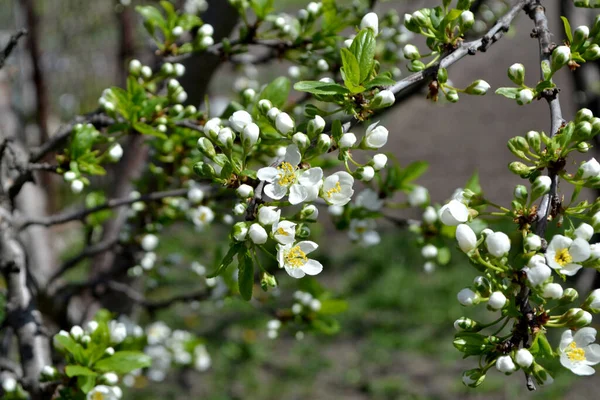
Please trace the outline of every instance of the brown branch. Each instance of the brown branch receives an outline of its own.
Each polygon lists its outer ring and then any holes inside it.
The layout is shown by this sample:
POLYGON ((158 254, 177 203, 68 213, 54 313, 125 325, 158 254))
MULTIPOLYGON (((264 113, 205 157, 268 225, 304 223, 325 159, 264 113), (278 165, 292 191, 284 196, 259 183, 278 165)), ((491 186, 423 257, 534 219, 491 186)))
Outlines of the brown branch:
POLYGON ((6 61, 17 44, 20 38, 27 34, 27 29, 22 29, 10 37, 8 42, 0 54, 0 70, 4 67, 6 61))
POLYGON ((54 215, 35 219, 27 219, 20 224, 19 229, 24 229, 29 226, 33 225, 50 226, 77 220, 83 220, 88 216, 99 211, 125 206, 138 202, 152 202, 161 200, 170 197, 179 197, 185 195, 189 189, 176 189, 167 191, 150 193, 136 198, 128 197, 108 200, 107 202, 94 207, 54 215))
POLYGON ((122 293, 133 302, 145 308, 151 313, 163 308, 167 308, 176 303, 179 302, 206 300, 210 297, 210 291, 205 290, 198 292, 183 294, 164 300, 147 300, 144 295, 136 291, 130 286, 126 284, 114 281, 110 281, 105 284, 108 289, 122 293))

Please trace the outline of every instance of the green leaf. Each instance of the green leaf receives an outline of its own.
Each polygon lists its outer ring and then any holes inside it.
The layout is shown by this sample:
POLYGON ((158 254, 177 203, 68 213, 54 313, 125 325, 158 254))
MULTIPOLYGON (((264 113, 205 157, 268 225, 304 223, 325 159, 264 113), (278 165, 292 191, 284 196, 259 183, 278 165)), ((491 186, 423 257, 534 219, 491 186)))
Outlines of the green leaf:
POLYGON ((509 87, 501 87, 496 90, 495 93, 503 96, 510 99, 516 99, 516 98, 518 94, 521 89, 517 88, 509 87))
POLYGON ((243 243, 236 243, 231 246, 229 250, 219 265, 215 272, 207 275, 207 278, 213 278, 222 274, 232 262, 237 253, 241 251, 244 247, 243 243))
POLYGON ((265 19, 265 18, 273 9, 273 0, 251 0, 251 4, 250 4, 253 10, 256 14, 259 19, 265 19))
POLYGON ((312 321, 312 326, 317 330, 325 334, 329 335, 333 335, 339 332, 340 328, 339 322, 332 318, 320 318, 312 321))
POLYGON ((447 24, 452 22, 458 18, 459 18, 463 11, 464 10, 455 9, 451 9, 442 21, 441 26, 446 26, 447 24))
POLYGON ((249 177, 253 179, 257 179, 257 171, 249 169, 244 169, 246 170, 241 171, 241 175, 249 177))
MULTIPOLYGON (((196 27, 200 26, 203 24, 201 19, 198 16, 190 14, 184 14, 180 16, 179 16, 178 20, 177 25, 181 27, 186 31, 189 31, 196 27)), ((181 51, 183 46, 182 45, 179 49, 180 53, 181 51)), ((191 46, 190 42, 185 44, 190 44, 191 46)))
POLYGON ((234 101, 231 101, 223 112, 220 116, 221 119, 228 119, 235 112, 241 110, 245 110, 245 107, 239 103, 234 101))
POLYGON ((125 374, 137 369, 148 367, 152 364, 152 358, 142 352, 134 351, 120 351, 107 358, 102 359, 95 363, 94 368, 95 369, 102 372, 114 372, 118 374, 125 374))
POLYGON ((252 297, 253 288, 254 284, 254 266, 252 258, 248 250, 238 253, 238 281, 239 291, 243 299, 249 301, 252 297))
POLYGON ((161 6, 162 6, 166 13, 168 22, 168 26, 173 27, 174 27, 175 23, 175 21, 177 17, 174 6, 168 1, 162 0, 164 1, 160 1, 161 6))
POLYGON ((166 29, 167 25, 165 20, 163 16, 159 10, 152 6, 137 6, 136 11, 141 14, 144 19, 153 26, 157 26, 162 29, 166 29))
POLYGON ((561 19, 563 23, 566 36, 567 36, 569 43, 573 43, 573 39, 571 27, 569 22, 567 18, 563 16, 561 16, 561 19))
POLYGON ((475 171, 471 177, 470 177, 465 186, 465 190, 466 189, 470 190, 477 194, 480 194, 482 191, 479 180, 479 176, 477 171, 475 171))
POLYGON ((555 356, 551 346, 548 341, 544 333, 539 332, 535 337, 530 348, 530 352, 537 358, 542 358, 551 359, 555 356))
POLYGON ((162 139, 166 139, 167 137, 165 134, 144 123, 137 122, 133 124, 133 128, 140 133, 144 135, 154 136, 162 139))
POLYGON ((360 69, 360 79, 359 83, 362 83, 371 73, 373 69, 376 41, 372 30, 365 28, 358 33, 358 34, 354 39, 350 47, 350 51, 355 57, 358 62, 360 69))
POLYGON ((70 156, 72 160, 77 160, 90 152, 95 142, 97 137, 99 136, 99 132, 92 126, 85 124, 80 129, 76 130, 71 140, 69 151, 70 151, 70 156))
POLYGON ((76 362, 81 364, 85 364, 84 351, 83 347, 72 339, 70 336, 54 335, 54 340, 65 350, 72 355, 76 362))
POLYGON ((449 248, 447 247, 442 247, 438 249, 437 262, 440 265, 446 265, 450 262, 451 258, 451 253, 449 248))
POLYGON ((335 120, 334 122, 333 120, 331 134, 334 139, 334 140, 339 141, 339 140, 343 134, 343 132, 342 125, 340 120, 335 120))
POLYGON ((348 302, 344 300, 331 299, 321 300, 321 309, 319 310, 319 314, 328 314, 330 315, 342 313, 346 311, 348 307, 348 302))
POLYGON ((415 161, 407 166, 403 171, 401 175, 401 181, 405 184, 412 181, 416 179, 426 172, 429 166, 427 162, 423 161, 415 161))
POLYGON ((342 94, 340 95, 348 94, 349 90, 343 86, 335 83, 331 83, 316 81, 301 81, 294 84, 294 89, 298 91, 307 92, 314 94, 321 95, 335 95, 342 94))
POLYGON ((376 87, 382 87, 394 85, 396 82, 392 79, 384 75, 380 75, 376 77, 363 84, 363 85, 366 89, 370 89, 376 87))
POLYGON ((266 99, 270 101, 273 105, 278 108, 282 108, 285 104, 289 95, 291 88, 291 83, 289 79, 285 77, 278 77, 266 86, 262 91, 260 95, 259 99, 266 99))
POLYGON ((361 72, 356 57, 346 48, 342 48, 341 53, 341 58, 342 58, 344 82, 345 82, 347 87, 352 91, 352 87, 360 85, 361 72))
POLYGON ((84 394, 86 394, 92 390, 95 386, 96 382, 96 377, 90 376, 79 376, 77 380, 77 383, 80 388, 84 394))
POLYGON ((81 376, 92 376, 94 377, 98 375, 97 373, 86 367, 78 365, 67 365, 65 368, 65 372, 68 377, 81 376))

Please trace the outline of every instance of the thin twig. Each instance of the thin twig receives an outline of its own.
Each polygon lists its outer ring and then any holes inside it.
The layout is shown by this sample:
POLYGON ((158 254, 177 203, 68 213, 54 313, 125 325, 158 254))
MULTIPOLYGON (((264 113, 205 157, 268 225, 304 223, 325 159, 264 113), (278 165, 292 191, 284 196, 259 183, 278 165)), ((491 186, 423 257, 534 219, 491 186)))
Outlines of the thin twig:
POLYGON ((8 42, 0 54, 0 69, 3 68, 7 59, 17 44, 20 38, 27 34, 27 29, 21 29, 10 37, 8 42))
POLYGON ((105 284, 111 290, 122 293, 135 303, 148 309, 149 312, 153 312, 159 309, 166 308, 178 302, 184 302, 194 300, 204 300, 210 297, 210 292, 206 290, 190 293, 178 295, 168 299, 162 300, 147 300, 144 295, 136 291, 130 286, 126 284, 114 281, 110 281, 105 284))

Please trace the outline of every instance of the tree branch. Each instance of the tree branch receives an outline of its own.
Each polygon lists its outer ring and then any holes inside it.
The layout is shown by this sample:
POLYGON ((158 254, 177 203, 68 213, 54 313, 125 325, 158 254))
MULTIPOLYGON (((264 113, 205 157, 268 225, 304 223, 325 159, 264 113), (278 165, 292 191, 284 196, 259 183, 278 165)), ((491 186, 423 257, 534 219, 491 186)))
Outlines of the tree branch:
POLYGON ((21 29, 10 37, 8 42, 0 54, 0 70, 4 67, 6 61, 17 44, 20 38, 27 34, 27 29, 21 29))

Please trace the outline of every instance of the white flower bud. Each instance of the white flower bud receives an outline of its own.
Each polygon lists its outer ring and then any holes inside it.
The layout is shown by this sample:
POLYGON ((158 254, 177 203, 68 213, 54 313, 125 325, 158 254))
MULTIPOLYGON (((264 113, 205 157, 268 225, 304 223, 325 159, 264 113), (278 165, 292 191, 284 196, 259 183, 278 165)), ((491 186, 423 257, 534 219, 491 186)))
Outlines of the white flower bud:
POLYGON ((373 107, 376 108, 383 108, 388 107, 394 104, 395 100, 395 97, 393 93, 389 90, 382 90, 376 94, 372 102, 373 107))
POLYGON ((537 235, 531 233, 530 232, 525 239, 525 243, 524 244, 527 251, 535 251, 540 250, 542 246, 542 242, 540 237, 537 235))
POLYGON ((524 348, 520 348, 516 353, 515 356, 515 360, 517 364, 518 365, 522 368, 526 368, 530 367, 534 360, 533 356, 529 350, 524 348))
POLYGON ((414 207, 426 204, 428 202, 429 198, 428 190, 424 187, 420 186, 416 186, 408 193, 407 198, 409 204, 414 207))
POLYGON ((218 118, 213 118, 206 122, 206 123, 203 130, 205 135, 215 141, 221 128, 221 120, 218 118))
POLYGON ((93 320, 90 320, 86 325, 86 333, 91 334, 95 332, 99 325, 97 321, 93 320))
POLYGON ((577 27, 573 33, 573 42, 575 43, 579 43, 583 42, 588 39, 590 32, 589 28, 587 26, 583 25, 578 27, 577 27))
POLYGON ((143 66, 141 69, 141 75, 146 79, 148 79, 152 77, 152 71, 150 67, 148 66, 143 66))
POLYGON ((236 189, 236 193, 240 198, 245 199, 249 198, 254 196, 254 190, 252 186, 246 184, 242 184, 236 189))
POLYGON ((479 303, 480 300, 479 295, 468 288, 464 288, 457 294, 457 298, 460 304, 464 306, 470 306, 479 303))
POLYGON ((53 367, 50 365, 46 365, 42 368, 41 373, 45 378, 50 379, 54 378, 56 376, 57 372, 57 370, 53 367))
POLYGON ((76 194, 80 193, 84 189, 84 185, 83 181, 79 180, 80 179, 76 179, 71 182, 71 191, 76 194))
POLYGON ((248 228, 245 222, 239 222, 234 225, 232 235, 235 240, 240 242, 246 240, 246 237, 248 233, 248 228))
POLYGON ((366 167, 361 167, 356 170, 357 177, 361 180, 365 182, 371 181, 373 178, 375 173, 374 169, 370 166, 364 166, 366 167))
POLYGON ((593 235, 594 233, 594 228, 590 225, 586 223, 583 223, 579 225, 579 226, 574 232, 575 236, 578 238, 584 239, 585 241, 589 241, 593 235))
POLYGON ((494 310, 499 310, 503 308, 506 304, 507 300, 506 296, 501 292, 500 291, 496 291, 491 294, 489 298, 488 303, 489 307, 494 310))
POLYGON ((437 247, 431 244, 427 244, 422 248, 421 252, 422 256, 426 259, 432 259, 436 258, 438 254, 438 250, 437 247))
POLYGON ((184 31, 182 27, 180 26, 175 26, 171 31, 172 35, 176 37, 178 37, 182 35, 184 31))
POLYGON ((251 225, 249 229, 248 234, 253 243, 258 244, 258 245, 266 243, 268 236, 268 235, 266 231, 260 224, 255 223, 251 225))
POLYGON ((411 44, 408 44, 404 46, 403 51, 404 57, 409 60, 413 60, 418 59, 421 57, 419 51, 417 47, 411 44))
POLYGON ((522 89, 517 93, 516 100, 519 105, 523 105, 528 104, 532 102, 534 97, 534 92, 529 89, 522 89))
POLYGON ((102 378, 107 385, 111 386, 115 386, 118 382, 118 375, 112 372, 108 372, 104 374, 103 373, 102 378))
POLYGON ((205 23, 201 28, 200 26, 199 32, 201 35, 208 36, 213 36, 214 33, 214 29, 212 25, 211 24, 207 24, 205 23))
POLYGON ((469 216, 469 210, 466 205, 461 202, 457 200, 451 200, 448 204, 444 205, 439 211, 439 217, 442 222, 446 225, 452 226, 456 226, 467 221, 469 216))
POLYGON ((515 371, 517 369, 512 359, 509 355, 504 355, 506 356, 499 356, 496 362, 496 367, 499 371, 508 375, 515 371))
POLYGON ((355 135, 353 133, 349 132, 344 134, 343 134, 340 139, 338 144, 340 148, 341 149, 345 149, 350 148, 354 146, 357 140, 355 135))
POLYGON ((115 351, 113 347, 108 347, 107 349, 106 347, 105 354, 109 356, 110 356, 114 355, 115 351))
MULTIPOLYGON (((428 206, 425 210, 422 217, 423 221, 428 224, 432 224, 436 222, 438 218, 438 214, 434 207, 430 206, 428 206)), ((459 247, 460 245, 460 239, 459 241, 459 247)), ((461 248, 462 250, 462 245, 461 248)))
POLYGON ((187 93, 184 91, 180 91, 182 92, 179 92, 175 98, 175 99, 178 103, 182 103, 186 101, 187 99, 187 93))
POLYGON ((588 309, 593 312, 596 313, 600 312, 600 289, 594 289, 590 294, 586 300, 584 304, 585 306, 584 308, 588 309))
POLYGON ((188 191, 187 196, 189 201, 194 204, 200 203, 204 198, 204 192, 200 187, 196 186, 192 186, 188 191))
POLYGON ((123 155, 123 150, 122 146, 118 143, 111 147, 108 153, 109 157, 112 161, 116 161, 120 160, 123 155))
POLYGON ((535 180, 532 186, 532 195, 536 198, 543 195, 548 193, 550 190, 552 182, 550 176, 538 176, 535 180))
POLYGON ((561 285, 556 283, 548 283, 544 288, 542 295, 542 297, 549 299, 558 299, 562 297, 563 293, 563 289, 561 285))
POLYGON ((318 209, 315 205, 311 204, 307 204, 309 205, 304 205, 303 209, 301 211, 301 218, 310 221, 316 221, 318 217, 319 213, 318 209))
POLYGON ((292 136, 292 141, 297 145, 300 150, 305 150, 310 145, 310 141, 307 135, 303 133, 299 132, 292 136))
POLYGON ((80 326, 76 325, 71 328, 70 333, 71 337, 77 341, 81 339, 83 337, 84 333, 84 331, 80 326))
POLYGON ((233 214, 239 216, 243 215, 246 211, 247 207, 247 204, 243 203, 237 203, 233 208, 233 214))
POLYGON ((315 15, 316 15, 320 12, 321 6, 321 4, 313 2, 310 2, 307 6, 307 10, 310 14, 315 15))
POLYGON ((329 70, 329 66, 325 59, 319 59, 317 63, 317 67, 320 71, 324 72, 329 70))
POLYGON ((222 147, 228 149, 232 147, 233 145, 233 141, 235 136, 233 132, 230 128, 225 127, 220 130, 218 135, 217 138, 217 143, 222 147))
POLYGON ((206 36, 202 38, 200 42, 200 47, 203 48, 207 48, 213 45, 214 45, 214 41, 213 37, 209 36, 206 36))
POLYGON ((522 85, 524 81, 525 71, 524 65, 520 63, 516 63, 512 65, 511 65, 508 70, 508 75, 511 80, 512 81, 516 84, 518 85, 522 85))
POLYGON ((13 377, 9 376, 5 378, 4 378, 2 382, 2 386, 3 390, 7 393, 11 393, 15 391, 17 387, 17 382, 13 377))
POLYGON ((465 92, 472 95, 485 95, 490 88, 490 86, 486 81, 482 80, 477 80, 470 85, 470 86, 465 89, 465 92))
POLYGON ((153 251, 157 247, 159 243, 159 239, 156 235, 152 234, 147 234, 142 238, 141 242, 141 246, 143 250, 148 252, 153 251))
POLYGON ((321 116, 317 115, 313 119, 308 122, 308 128, 307 128, 309 136, 314 137, 316 134, 320 134, 323 130, 325 128, 326 124, 325 120, 321 117, 321 116))
POLYGON ((485 243, 489 253, 495 257, 501 257, 507 254, 510 250, 511 244, 509 237, 503 232, 494 232, 486 237, 485 243))
POLYGON ((186 70, 184 65, 180 64, 181 63, 178 63, 174 64, 175 75, 179 77, 183 76, 184 75, 186 70))
POLYGON ((346 48, 350 48, 352 46, 353 40, 354 39, 348 39, 344 40, 344 45, 346 48))
MULTIPOLYGON (((467 224, 461 224, 457 226, 455 235, 458 242, 459 247, 464 253, 468 253, 476 248, 477 238, 473 230, 467 224)), ((437 217, 437 216, 433 207, 428 207, 432 216, 437 217)))
POLYGON ((166 75, 172 75, 174 72, 174 68, 172 64, 168 62, 166 63, 164 63, 161 67, 161 72, 166 75))
POLYGON ((372 12, 370 12, 363 17, 360 24, 360 29, 366 29, 364 28, 370 29, 372 30, 375 36, 377 36, 379 32, 378 27, 378 17, 376 13, 372 12))
POLYGON ((241 133, 245 127, 253 122, 252 117, 248 112, 243 110, 240 110, 233 113, 229 119, 230 125, 234 130, 241 133))
POLYGON ((387 142, 389 132, 385 127, 381 126, 377 126, 379 122, 375 122, 377 123, 372 124, 367 128, 366 133, 364 138, 364 142, 367 147, 373 149, 378 149, 384 146, 387 142))
POLYGON ((552 71, 556 71, 566 64, 567 64, 571 56, 571 52, 569 46, 559 46, 554 49, 552 54, 551 67, 552 71))
POLYGON ((373 168, 376 170, 380 170, 386 166, 388 159, 386 155, 381 153, 373 156, 373 168))
POLYGON ((317 148, 323 153, 327 152, 330 149, 331 145, 331 137, 325 134, 320 134, 317 141, 317 148))
POLYGON ((141 72, 142 65, 140 61, 136 59, 134 59, 130 61, 129 66, 129 72, 134 75, 139 75, 141 72))
POLYGON ((258 212, 258 220, 260 224, 265 226, 272 225, 278 222, 281 214, 281 210, 274 206, 261 206, 258 212))
POLYGON ((288 67, 288 75, 292 78, 296 79, 300 77, 301 72, 299 67, 295 65, 288 67))
POLYGON ((474 14, 470 11, 466 10, 461 13, 460 18, 460 24, 463 30, 463 31, 468 29, 473 25, 475 21, 474 14))
POLYGON ((585 180, 598 177, 600 174, 600 163, 594 158, 581 164, 578 172, 581 174, 581 179, 585 180))
MULTIPOLYGON (((275 119, 275 125, 277 130, 281 133, 285 135, 289 134, 294 130, 295 126, 294 122, 288 114, 284 112, 279 112, 275 119)), ((270 114, 274 109, 274 108, 269 111, 270 114)))
POLYGON ((168 83, 168 89, 169 89, 173 91, 177 89, 181 86, 178 80, 176 79, 170 79, 168 83))
POLYGON ((70 182, 76 179, 77 178, 77 174, 75 172, 71 171, 68 171, 64 173, 63 177, 66 182, 70 182))

